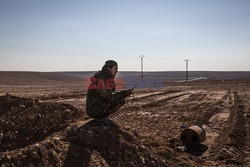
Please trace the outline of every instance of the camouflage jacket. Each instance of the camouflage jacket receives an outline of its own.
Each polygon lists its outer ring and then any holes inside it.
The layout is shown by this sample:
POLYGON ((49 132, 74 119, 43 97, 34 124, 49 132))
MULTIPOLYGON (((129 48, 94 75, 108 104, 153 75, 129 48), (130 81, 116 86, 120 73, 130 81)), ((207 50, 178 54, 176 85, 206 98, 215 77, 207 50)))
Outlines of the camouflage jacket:
POLYGON ((89 116, 94 117, 100 118, 110 113, 113 108, 117 103, 118 102, 122 102, 124 105, 124 100, 126 96, 126 92, 123 91, 119 92, 115 91, 115 83, 113 78, 103 71, 99 71, 95 73, 93 77, 91 77, 91 82, 88 88, 86 103, 86 111, 89 116))

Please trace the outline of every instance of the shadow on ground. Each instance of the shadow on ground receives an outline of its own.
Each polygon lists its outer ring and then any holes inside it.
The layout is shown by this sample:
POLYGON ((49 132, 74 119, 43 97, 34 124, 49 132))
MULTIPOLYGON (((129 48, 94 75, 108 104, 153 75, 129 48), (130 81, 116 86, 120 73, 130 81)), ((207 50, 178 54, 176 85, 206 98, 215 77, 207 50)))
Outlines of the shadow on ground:
POLYGON ((78 130, 74 132, 68 134, 67 140, 71 143, 64 161, 64 167, 73 166, 137 166, 141 165, 145 166, 167 166, 163 162, 156 157, 152 152, 141 143, 136 140, 133 135, 125 131, 120 129, 116 124, 111 121, 107 122, 103 121, 93 120, 89 122, 78 128, 78 130))

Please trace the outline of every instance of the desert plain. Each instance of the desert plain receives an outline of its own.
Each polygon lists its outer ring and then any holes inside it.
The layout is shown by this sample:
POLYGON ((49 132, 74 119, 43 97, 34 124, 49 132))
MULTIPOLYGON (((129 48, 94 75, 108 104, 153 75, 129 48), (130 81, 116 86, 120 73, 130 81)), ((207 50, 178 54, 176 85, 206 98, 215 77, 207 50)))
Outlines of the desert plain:
MULTIPOLYGON (((26 166, 30 167, 43 166, 102 166, 106 167, 115 166, 215 166, 250 166, 250 78, 249 74, 244 73, 244 78, 235 78, 228 74, 229 78, 212 77, 206 78, 206 74, 198 80, 177 82, 176 81, 186 79, 179 76, 176 79, 165 77, 164 73, 151 73, 144 76, 149 78, 160 77, 164 79, 164 86, 159 89, 134 89, 134 95, 126 99, 126 103, 119 112, 110 116, 111 122, 105 122, 94 120, 86 115, 85 111, 87 87, 86 82, 86 77, 91 77, 93 72, 78 73, 56 72, 0 72, 0 167, 19 166, 26 166), (179 140, 180 133, 186 128, 194 125, 201 126, 206 132, 206 138, 199 148, 185 150, 179 140)), ((132 77, 140 77, 140 73, 121 73, 120 78, 132 77)))

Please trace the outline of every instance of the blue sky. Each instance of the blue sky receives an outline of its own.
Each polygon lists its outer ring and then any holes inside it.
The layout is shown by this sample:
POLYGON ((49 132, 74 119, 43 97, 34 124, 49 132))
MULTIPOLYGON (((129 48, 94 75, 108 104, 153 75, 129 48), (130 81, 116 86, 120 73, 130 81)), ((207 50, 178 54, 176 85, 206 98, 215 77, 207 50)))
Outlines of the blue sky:
POLYGON ((107 59, 113 59, 118 62, 120 71, 140 71, 140 55, 145 55, 144 62, 144 71, 185 71, 185 59, 190 59, 189 70, 230 71, 250 71, 250 0, 244 0, 70 0, 0 0, 0 70, 17 71, 90 71, 99 70, 107 59))

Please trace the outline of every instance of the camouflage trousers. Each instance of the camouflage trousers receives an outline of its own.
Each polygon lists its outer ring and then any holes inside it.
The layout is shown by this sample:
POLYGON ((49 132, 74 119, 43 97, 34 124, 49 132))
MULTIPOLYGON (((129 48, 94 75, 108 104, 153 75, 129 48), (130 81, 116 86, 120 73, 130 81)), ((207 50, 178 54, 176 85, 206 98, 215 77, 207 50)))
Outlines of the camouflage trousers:
POLYGON ((120 100, 109 102, 104 106, 106 107, 99 110, 99 111, 88 113, 88 115, 94 118, 102 118, 107 117, 111 114, 117 112, 125 103, 124 99, 120 99, 120 100))

